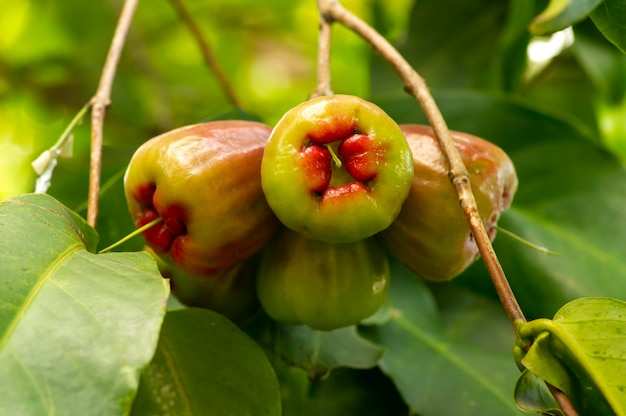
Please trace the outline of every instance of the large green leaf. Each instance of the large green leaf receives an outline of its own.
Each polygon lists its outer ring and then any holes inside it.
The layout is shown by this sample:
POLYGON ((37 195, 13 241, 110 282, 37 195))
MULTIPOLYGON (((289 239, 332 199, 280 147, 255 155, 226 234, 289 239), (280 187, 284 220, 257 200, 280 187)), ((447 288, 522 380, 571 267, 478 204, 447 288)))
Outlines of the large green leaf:
MULTIPOLYGON (((526 56, 526 43, 530 36, 527 30, 528 23, 536 13, 534 2, 523 0, 502 1, 482 0, 467 1, 449 0, 417 0, 411 12, 411 18, 407 35, 398 46, 399 50, 426 80, 431 87, 462 88, 502 88, 507 89, 512 86, 525 64, 526 56)), ((389 93, 402 90, 402 84, 386 63, 376 60, 374 68, 371 87, 373 92, 389 93)))
POLYGON ((281 415, 279 388, 275 373, 260 347, 228 319, 212 311, 199 309, 183 309, 167 312, 155 356, 142 377, 138 394, 133 406, 133 415, 216 415, 281 415))
POLYGON ((591 15, 593 21, 606 38, 618 47, 621 51, 626 53, 626 30, 623 29, 626 27, 626 7, 623 1, 619 0, 606 0, 598 7, 597 7, 591 15))
POLYGON ((98 255, 92 253, 97 241, 97 234, 80 217, 47 195, 30 194, 3 201, 0 205, 0 413, 11 415, 72 414, 110 415, 127 413, 137 389, 140 374, 154 353, 169 291, 167 283, 160 275, 155 263, 147 253, 113 253, 98 255))
MULTIPOLYGON (((499 225, 537 244, 558 252, 558 256, 546 254, 532 249, 502 235, 496 237, 494 245, 518 301, 529 318, 552 316, 565 302, 585 296, 609 296, 626 300, 626 228, 620 225, 626 223, 626 173, 616 158, 596 144, 585 128, 559 116, 558 112, 549 113, 518 100, 466 91, 434 91, 436 100, 451 128, 475 134, 498 144, 509 154, 515 165, 519 176, 519 187, 511 209, 502 215, 499 225)), ((410 98, 379 103, 399 122, 425 122, 421 110, 410 98)), ((474 267, 457 280, 485 293, 491 290, 491 283, 483 267, 474 267)))
POLYGON ((534 18, 529 27, 529 30, 536 35, 542 35, 552 33, 561 30, 582 20, 588 16, 603 0, 551 0, 545 10, 540 14, 534 18))
POLYGON ((371 339, 388 349, 381 361, 380 368, 393 380, 401 394, 412 409, 422 416, 455 415, 508 415, 521 414, 513 401, 512 391, 518 372, 511 353, 514 337, 513 330, 498 304, 484 299, 479 300, 473 295, 448 288, 441 295, 451 302, 441 309, 446 312, 440 315, 435 305, 435 301, 427 287, 415 276, 394 262, 391 289, 392 307, 391 318, 385 325, 370 328, 365 331, 371 339), (508 330, 508 336, 500 336, 508 330))
POLYGON ((276 353, 288 363, 306 370, 310 378, 315 379, 325 376, 333 369, 339 367, 347 367, 364 369, 375 367, 384 352, 382 348, 360 337, 355 326, 344 327, 331 331, 315 331, 304 325, 292 326, 294 325, 275 324, 275 343, 276 353))
POLYGON ((626 302, 608 298, 583 298, 570 302, 558 311, 553 320, 543 318, 523 324, 520 328, 520 337, 531 346, 521 360, 522 365, 568 394, 584 414, 607 414, 609 410, 618 415, 626 415, 626 302))

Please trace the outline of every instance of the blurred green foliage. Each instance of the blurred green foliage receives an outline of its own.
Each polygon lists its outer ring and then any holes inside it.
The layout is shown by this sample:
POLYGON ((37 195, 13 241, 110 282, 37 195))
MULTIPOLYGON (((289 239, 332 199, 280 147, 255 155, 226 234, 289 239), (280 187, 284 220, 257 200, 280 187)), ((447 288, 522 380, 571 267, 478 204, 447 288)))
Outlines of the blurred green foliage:
MULTIPOLYGON (((29 163, 54 143, 73 116, 95 93, 123 1, 87 2, 75 0, 0 0, 0 160, 0 199, 33 190, 35 175, 29 163)), ((118 69, 112 93, 112 103, 105 120, 103 182, 125 166, 135 148, 143 141, 166 130, 220 116, 234 109, 203 60, 198 45, 169 1, 139 3, 118 69)), ((242 103, 242 110, 255 115, 270 124, 275 123, 286 110, 305 99, 315 87, 318 14, 313 1, 276 0, 269 2, 220 0, 209 2, 190 0, 186 4, 199 26, 242 103)), ((364 96, 368 94, 368 58, 370 53, 365 43, 346 29, 337 28, 333 36, 333 61, 332 74, 336 91, 364 96)), ((86 200, 89 141, 89 117, 75 132, 74 158, 60 162, 54 178, 52 192, 73 207, 86 200), (71 194, 63 191, 65 180, 73 183, 71 194)), ((399 34, 407 22, 406 10, 411 2, 404 0, 393 4, 381 4, 390 34, 399 34)), ((344 3, 365 19, 371 18, 370 4, 354 0, 344 3)))

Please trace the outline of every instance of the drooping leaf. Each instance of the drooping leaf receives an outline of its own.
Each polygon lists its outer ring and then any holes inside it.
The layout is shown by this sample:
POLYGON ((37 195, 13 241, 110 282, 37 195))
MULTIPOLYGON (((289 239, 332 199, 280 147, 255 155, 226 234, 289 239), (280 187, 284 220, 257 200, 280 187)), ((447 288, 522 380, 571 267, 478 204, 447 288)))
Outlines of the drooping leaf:
POLYGON ((305 369, 312 380, 325 376, 333 369, 339 367, 346 367, 364 369, 375 367, 384 353, 384 349, 359 336, 355 326, 345 327, 330 331, 315 331, 304 325, 286 325, 276 323, 275 342, 276 353, 287 362, 292 365, 305 369))
POLYGON ((449 304, 450 314, 445 316, 439 314, 433 297, 427 287, 403 267, 394 262, 392 268, 391 292, 392 306, 391 319, 383 326, 367 328, 365 332, 370 339, 388 349, 381 361, 380 368, 391 378, 406 401, 413 410, 422 416, 436 416, 445 414, 464 415, 509 415, 522 414, 512 401, 512 391, 518 372, 511 353, 514 337, 513 331, 504 313, 493 313, 496 305, 490 301, 479 302, 466 292, 467 300, 460 292, 449 295, 461 301, 456 308, 449 304), (497 334, 507 325, 510 332, 506 342, 501 342, 500 336, 484 337, 492 331, 497 334), (483 336, 473 336, 476 330, 483 336))
POLYGON ((217 416, 244 415, 281 415, 279 388, 275 373, 260 347, 228 319, 212 311, 200 309, 182 309, 167 312, 155 356, 143 375, 137 396, 132 408, 132 415, 197 415, 208 414, 217 416))
POLYGON ((63 413, 105 415, 127 413, 137 389, 140 374, 154 353, 169 291, 167 283, 160 275, 155 263, 147 253, 111 253, 99 255, 92 253, 97 241, 97 234, 84 220, 50 196, 39 194, 29 194, 0 202, 0 413, 27 415, 63 413))
POLYGON ((591 16, 591 18, 600 31, 604 34, 604 36, 623 52, 626 53, 626 32, 624 29, 626 26, 626 7, 623 1, 619 0, 605 0, 602 4, 595 9, 591 16))
POLYGON ((603 0, 551 0, 547 7, 538 15, 532 21, 529 26, 529 30, 536 35, 543 35, 552 33, 561 30, 582 20, 588 16, 603 0))
POLYGON ((566 393, 584 414, 589 411, 595 414, 607 414, 611 412, 619 416, 626 415, 626 302, 609 298, 582 298, 570 302, 557 312, 553 320, 543 318, 523 324, 520 328, 520 338, 531 344, 529 352, 522 358, 521 363, 532 372, 555 385, 566 393), (565 374, 563 366, 570 375, 565 381, 559 374, 565 374))

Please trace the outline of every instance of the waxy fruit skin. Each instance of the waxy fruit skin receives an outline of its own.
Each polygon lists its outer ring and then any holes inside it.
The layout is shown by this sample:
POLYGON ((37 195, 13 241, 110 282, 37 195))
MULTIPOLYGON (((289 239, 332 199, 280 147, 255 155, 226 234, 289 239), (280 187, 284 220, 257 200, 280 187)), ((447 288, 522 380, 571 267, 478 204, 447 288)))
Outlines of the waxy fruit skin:
POLYGON ((257 281, 257 295, 262 306, 268 315, 279 322, 295 325, 306 325, 317 330, 331 330, 355 324, 375 313, 385 301, 388 294, 390 273, 387 255, 374 237, 353 243, 335 244, 308 239, 291 230, 283 228, 261 253, 257 281))
POLYGON ((262 186, 269 204, 283 224, 308 238, 334 243, 354 242, 371 236, 388 227, 398 214, 408 194, 413 174, 413 168, 411 151, 398 125, 381 108, 358 97, 346 95, 333 95, 315 98, 302 103, 288 111, 275 126, 268 141, 262 164, 262 186), (342 162, 341 168, 333 161, 328 145, 342 162))
MULTIPOLYGON (((423 125, 407 124, 400 125, 413 151, 414 177, 409 195, 394 223, 381 234, 392 254, 419 276, 432 281, 447 281, 457 276, 479 257, 479 252, 459 203, 457 194, 449 179, 445 161, 432 127, 423 125)), ((451 131, 452 138, 470 175, 470 182, 480 215, 492 241, 496 234, 495 226, 501 213, 510 207, 518 185, 518 180, 513 163, 505 152, 493 143, 469 134, 451 131)))
POLYGON ((130 213, 137 228, 160 216, 164 220, 143 233, 148 245, 167 262, 174 264, 184 272, 194 276, 210 276, 220 274, 256 253, 272 236, 280 224, 266 202, 261 186, 260 167, 265 144, 271 131, 270 127, 258 122, 231 120, 203 123, 184 127, 165 133, 146 142, 137 149, 130 162, 124 178, 125 191, 130 213))
POLYGON ((181 303, 189 307, 195 307, 213 310, 225 316, 237 324, 243 324, 259 309, 259 303, 256 295, 255 286, 257 255, 253 256, 217 274, 206 276, 193 276, 183 271, 174 264, 166 261, 155 253, 150 247, 147 246, 143 249, 152 255, 156 261, 162 276, 169 279, 172 294, 181 303))

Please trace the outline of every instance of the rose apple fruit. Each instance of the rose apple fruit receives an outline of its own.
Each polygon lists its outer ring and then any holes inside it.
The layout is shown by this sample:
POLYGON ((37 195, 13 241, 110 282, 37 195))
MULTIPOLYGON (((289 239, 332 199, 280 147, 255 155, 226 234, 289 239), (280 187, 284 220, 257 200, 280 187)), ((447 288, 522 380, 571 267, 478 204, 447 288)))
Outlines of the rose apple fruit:
POLYGON ((305 102, 288 111, 275 126, 268 141, 262 163, 262 186, 269 204, 283 224, 308 238, 334 243, 354 242, 371 236, 388 227, 398 214, 408 194, 413 174, 413 168, 411 151, 398 125, 379 107, 358 97, 346 95, 322 96, 305 102))
POLYGON ((143 237, 157 255, 174 264, 184 272, 194 276, 209 276, 224 272, 257 252, 272 236, 280 224, 268 205, 261 188, 260 169, 264 147, 271 131, 270 127, 258 122, 232 120, 208 122, 184 127, 165 133, 146 142, 138 148, 132 157, 124 178, 125 191, 130 213, 137 228, 159 217, 163 221, 144 232, 143 237))
POLYGON ((303 324, 317 330, 330 330, 356 324, 377 311, 387 298, 390 273, 387 255, 374 237, 361 240, 353 243, 335 244, 307 238, 287 228, 283 228, 262 251, 257 278, 257 294, 262 307, 270 317, 280 322, 295 325, 303 324))
MULTIPOLYGON (((459 203, 457 194, 449 179, 445 161, 432 127, 423 125, 409 124, 400 126, 412 150, 415 173, 409 194, 400 213, 392 225, 381 234, 392 254, 419 276, 432 281, 443 281, 452 279, 464 271, 479 255, 478 249, 459 203)), ((479 213, 492 241, 496 233, 495 227, 501 213, 509 208, 518 186, 518 180, 514 166, 507 154, 495 144, 470 134, 451 131, 451 136, 469 173, 472 190, 475 197, 479 213)))
POLYGON ((176 265, 163 259, 155 253, 153 249, 148 246, 144 249, 155 258, 162 276, 169 279, 172 294, 181 303, 187 306, 213 310, 227 317, 237 324, 243 324, 259 309, 259 303, 256 295, 255 286, 257 255, 253 256, 219 273, 206 276, 200 275, 191 275, 183 271, 176 265))

